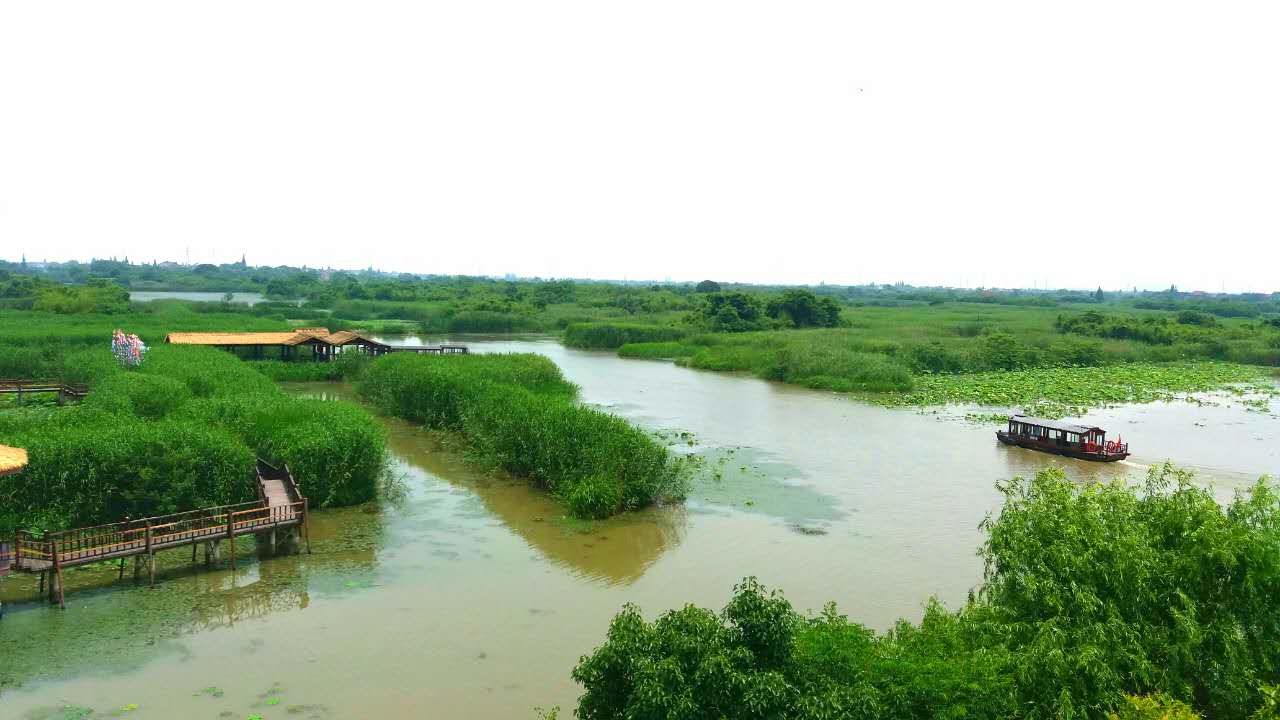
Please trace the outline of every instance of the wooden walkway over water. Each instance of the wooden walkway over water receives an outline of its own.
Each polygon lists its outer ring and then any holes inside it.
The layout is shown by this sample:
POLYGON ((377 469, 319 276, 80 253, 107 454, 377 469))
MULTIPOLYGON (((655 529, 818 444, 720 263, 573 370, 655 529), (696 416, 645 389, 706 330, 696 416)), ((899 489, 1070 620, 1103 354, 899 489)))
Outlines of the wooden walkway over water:
MULTIPOLYGON (((0 543, 0 577, 12 572, 40 574, 42 593, 48 579, 49 598, 65 608, 62 572, 65 568, 118 559, 122 578, 126 558, 135 556, 135 579, 143 561, 149 568, 151 586, 155 583, 155 554, 160 551, 190 546, 194 563, 199 544, 205 544, 205 564, 218 560, 221 541, 252 534, 269 542, 274 552, 280 530, 289 531, 291 540, 299 533, 309 549, 308 516, 309 505, 287 468, 278 469, 260 460, 257 464, 257 486, 259 499, 252 502, 205 508, 186 512, 50 533, 39 536, 20 531, 13 542, 0 543)), ((229 541, 231 557, 234 564, 235 544, 229 541)))
POLYGON ((421 346, 403 345, 387 345, 382 348, 383 353, 402 352, 410 352, 420 354, 439 354, 443 355, 452 354, 469 354, 469 347, 465 345, 451 344, 442 344, 434 346, 426 345, 421 346))

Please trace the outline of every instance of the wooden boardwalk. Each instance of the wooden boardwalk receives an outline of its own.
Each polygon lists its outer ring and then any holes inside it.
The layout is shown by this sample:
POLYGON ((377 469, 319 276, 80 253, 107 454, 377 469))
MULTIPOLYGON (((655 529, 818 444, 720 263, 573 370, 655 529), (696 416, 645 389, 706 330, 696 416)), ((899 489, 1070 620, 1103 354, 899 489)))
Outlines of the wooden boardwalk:
POLYGON ((0 395, 17 395, 20 403, 27 396, 46 393, 57 393, 59 403, 69 400, 82 400, 88 393, 88 385, 65 383, 60 381, 46 380, 11 379, 0 379, 0 395))
MULTIPOLYGON (((13 543, 0 544, 0 576, 12 572, 40 574, 42 587, 48 577, 50 598, 65 607, 62 578, 62 569, 97 562, 119 560, 121 577, 126 557, 146 559, 153 586, 155 581, 155 553, 190 545, 194 562, 198 544, 206 542, 206 560, 217 557, 219 542, 250 534, 266 537, 275 548, 277 531, 296 529, 310 546, 307 530, 308 501, 300 492, 287 468, 278 469, 258 460, 258 501, 206 508, 186 512, 50 533, 39 536, 20 531, 13 543)), ((235 546, 232 541, 229 545, 233 563, 235 546)))
POLYGON ((469 347, 465 345, 449 344, 441 344, 443 345, 432 346, 426 345, 422 346, 390 345, 384 346, 383 353, 402 352, 410 352, 420 354, 469 354, 469 347))

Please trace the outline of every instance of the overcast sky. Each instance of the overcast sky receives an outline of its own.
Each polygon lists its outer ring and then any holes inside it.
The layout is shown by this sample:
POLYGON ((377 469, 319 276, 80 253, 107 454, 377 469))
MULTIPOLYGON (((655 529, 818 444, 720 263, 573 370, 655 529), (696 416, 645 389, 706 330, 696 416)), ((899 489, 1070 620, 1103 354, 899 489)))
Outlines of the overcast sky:
POLYGON ((1157 287, 1280 291, 1280 2, 754 2, 562 0, 106 2, 85 2, 7 2, 0 6, 0 257, 57 260, 97 257, 228 262, 374 268, 420 272, 801 283, 905 282, 972 286, 1157 287))

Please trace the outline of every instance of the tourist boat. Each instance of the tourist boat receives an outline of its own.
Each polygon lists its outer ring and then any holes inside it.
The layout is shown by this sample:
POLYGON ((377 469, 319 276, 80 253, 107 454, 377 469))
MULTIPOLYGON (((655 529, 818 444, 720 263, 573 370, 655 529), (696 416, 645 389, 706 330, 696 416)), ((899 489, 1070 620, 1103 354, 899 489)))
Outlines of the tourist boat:
POLYGON ((1007 429, 997 431, 997 438, 1002 443, 1080 459, 1107 462, 1122 460, 1129 456, 1128 445, 1119 440, 1107 441, 1105 432, 1102 428, 1019 415, 1010 417, 1007 429))

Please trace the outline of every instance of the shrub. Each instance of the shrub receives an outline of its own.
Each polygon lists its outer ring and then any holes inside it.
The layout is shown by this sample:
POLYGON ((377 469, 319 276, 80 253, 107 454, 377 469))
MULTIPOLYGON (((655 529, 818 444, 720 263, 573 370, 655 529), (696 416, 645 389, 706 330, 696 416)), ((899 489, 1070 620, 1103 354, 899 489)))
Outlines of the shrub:
POLYGON ((163 417, 190 400, 191 393, 186 384, 173 378, 136 372, 120 372, 98 383, 85 401, 85 406, 152 420, 163 417))
POLYGON ((1258 702, 1257 682, 1270 678, 1280 663, 1280 606, 1271 600, 1280 589, 1280 495, 1262 482, 1224 511, 1209 491, 1192 484, 1190 475, 1166 466, 1152 469, 1142 493, 1120 484, 1077 487, 1060 470, 1044 471, 1031 480, 1016 480, 1002 487, 1006 500, 1000 515, 983 523, 989 536, 984 548, 988 578, 981 595, 992 615, 990 621, 1006 629, 1009 643, 1019 650, 1024 702, 1043 709, 1043 716, 1119 704, 1124 693, 1162 692, 1213 716, 1241 717, 1258 702), (1064 665, 1064 657, 1081 659, 1064 665))
POLYGON ((1098 342, 1071 338, 1065 338, 1052 343, 1049 347, 1048 353, 1053 363, 1060 366, 1083 367, 1095 367, 1104 364, 1104 353, 1102 345, 1098 342))
POLYGON ((965 360, 960 354, 935 341, 926 345, 914 345, 909 347, 906 352, 907 358, 913 369, 918 372, 937 373, 960 373, 966 369, 965 360))
POLYGON ((830 296, 819 297, 811 291, 804 289, 789 289, 767 303, 766 310, 769 317, 785 321, 788 326, 800 328, 807 327, 836 327, 840 320, 840 304, 830 296))
POLYGON ((971 366, 983 370, 1014 370, 1035 367, 1039 364, 1036 349, 1025 344, 1006 331, 993 331, 984 334, 972 352, 971 366))
POLYGON ((1008 673, 1012 669, 1008 654, 975 647, 962 622, 933 602, 927 607, 924 621, 918 627, 903 623, 884 636, 849 621, 830 606, 817 618, 797 614, 781 594, 768 591, 751 577, 735 589, 734 597, 720 614, 692 606, 667 613, 649 624, 636 607, 628 606, 612 621, 605 644, 579 662, 572 675, 586 689, 578 702, 577 717, 588 720, 640 717, 724 718, 871 719, 958 717, 1012 717, 1014 709, 1008 673))
POLYGON ((13 508, 28 529, 57 529, 149 515, 166 514, 206 506, 244 501, 253 498, 252 477, 253 460, 251 450, 233 434, 201 424, 186 422, 153 423, 112 414, 102 414, 87 422, 52 421, 23 433, 19 439, 30 455, 29 467, 23 472, 0 480, 0 506, 13 508))

